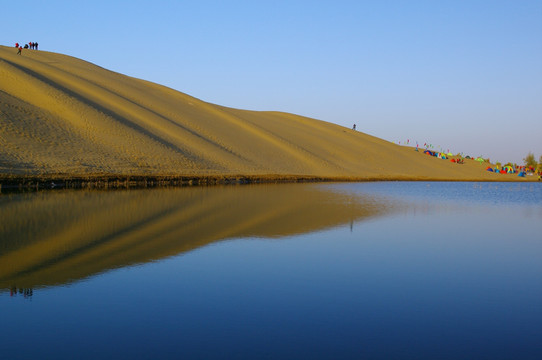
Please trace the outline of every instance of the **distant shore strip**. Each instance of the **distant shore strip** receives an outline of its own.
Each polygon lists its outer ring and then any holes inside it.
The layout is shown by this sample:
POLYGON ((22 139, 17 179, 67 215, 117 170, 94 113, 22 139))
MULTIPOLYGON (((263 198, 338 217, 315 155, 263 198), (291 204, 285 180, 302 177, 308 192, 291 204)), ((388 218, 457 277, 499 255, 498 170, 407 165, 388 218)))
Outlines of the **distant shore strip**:
POLYGON ((0 176, 0 192, 26 190, 63 189, 111 189, 134 188, 170 187, 193 186, 222 185, 273 183, 312 182, 345 181, 354 181, 354 179, 345 179, 329 178, 313 176, 289 176, 285 175, 251 176, 159 176, 131 176, 0 176))
MULTIPOLYGON (((71 176, 53 175, 49 176, 39 175, 0 175, 0 192, 25 191, 55 189, 107 189, 171 187, 196 186, 229 185, 260 184, 287 183, 332 182, 361 182, 384 181, 441 181, 494 182, 491 180, 469 179, 450 179, 402 176, 356 177, 332 177, 304 175, 221 175, 200 176, 162 175, 105 175, 71 176)), ((496 178, 494 181, 521 181, 521 179, 512 179, 496 178)))

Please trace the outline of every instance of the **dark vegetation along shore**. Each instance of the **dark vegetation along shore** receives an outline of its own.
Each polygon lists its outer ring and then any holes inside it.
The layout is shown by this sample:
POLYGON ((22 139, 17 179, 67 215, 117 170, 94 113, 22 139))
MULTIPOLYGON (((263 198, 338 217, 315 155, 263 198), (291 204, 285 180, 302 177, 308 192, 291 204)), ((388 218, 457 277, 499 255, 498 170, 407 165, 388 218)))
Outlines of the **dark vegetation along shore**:
MULTIPOLYGON (((370 178, 340 177, 329 178, 312 176, 243 176, 236 176, 86 176, 82 177, 72 176, 28 176, 22 177, 0 176, 0 193, 43 190, 80 189, 127 189, 196 186, 229 185, 284 183, 344 182, 391 181, 443 181, 442 179, 434 179, 384 178, 380 177, 370 178)), ((517 181, 514 179, 496 179, 492 181, 517 181)), ((444 181, 467 181, 469 180, 451 180, 444 181)))
POLYGON ((134 188, 171 187, 218 185, 232 185, 267 183, 323 182, 330 181, 355 181, 352 179, 328 179, 320 177, 272 176, 265 177, 259 176, 147 176, 93 176, 89 177, 63 176, 53 176, 43 177, 37 176, 15 177, 4 176, 0 178, 0 192, 21 191, 52 189, 111 189, 134 188))

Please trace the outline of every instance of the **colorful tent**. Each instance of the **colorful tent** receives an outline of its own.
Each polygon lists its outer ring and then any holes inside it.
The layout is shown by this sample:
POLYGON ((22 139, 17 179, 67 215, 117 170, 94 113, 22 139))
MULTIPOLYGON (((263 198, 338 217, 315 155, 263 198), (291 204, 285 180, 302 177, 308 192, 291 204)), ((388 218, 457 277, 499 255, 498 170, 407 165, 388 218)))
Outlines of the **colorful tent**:
POLYGON ((508 173, 515 173, 515 171, 513 167, 511 166, 504 166, 503 169, 504 170, 508 173))

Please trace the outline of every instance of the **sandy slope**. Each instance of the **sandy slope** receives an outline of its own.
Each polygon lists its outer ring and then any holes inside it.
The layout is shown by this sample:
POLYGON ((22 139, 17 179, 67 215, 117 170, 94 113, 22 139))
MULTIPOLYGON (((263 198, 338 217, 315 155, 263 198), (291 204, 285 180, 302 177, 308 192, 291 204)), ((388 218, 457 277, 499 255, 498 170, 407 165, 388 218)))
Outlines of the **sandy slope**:
MULTIPOLYGON (((326 122, 286 113, 237 110, 208 103, 166 87, 112 72, 87 62, 64 55, 42 51, 24 50, 22 56, 17 55, 15 48, 0 46, 0 174, 31 175, 39 174, 100 175, 296 175, 366 179, 519 180, 514 176, 498 175, 484 172, 485 166, 471 161, 461 166, 437 159, 365 134, 326 122)), ((359 119, 359 128, 363 130, 363 119, 359 119)))

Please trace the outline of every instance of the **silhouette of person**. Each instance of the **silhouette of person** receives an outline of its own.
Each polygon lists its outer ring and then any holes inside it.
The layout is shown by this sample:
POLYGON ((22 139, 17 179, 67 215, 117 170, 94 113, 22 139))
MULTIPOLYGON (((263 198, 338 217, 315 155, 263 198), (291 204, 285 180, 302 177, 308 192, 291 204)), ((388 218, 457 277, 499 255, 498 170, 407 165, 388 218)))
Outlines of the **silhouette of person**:
POLYGON ((21 48, 19 45, 17 54, 20 55, 21 55, 22 50, 22 46, 21 48))
POLYGON ((356 130, 356 124, 353 124, 353 130, 356 130))
POLYGON ((36 41, 34 44, 35 49, 38 50, 38 44, 36 41))

